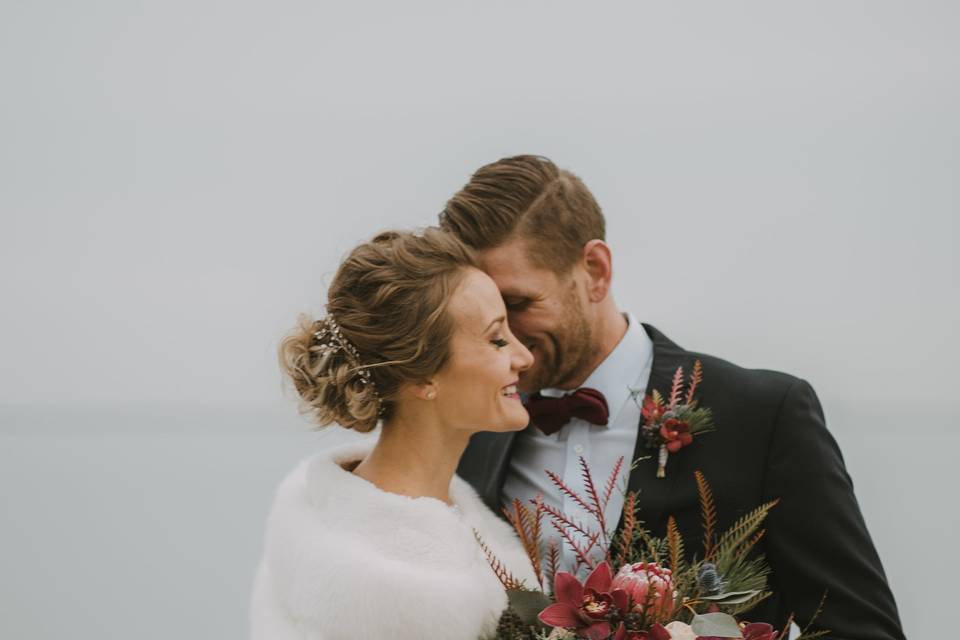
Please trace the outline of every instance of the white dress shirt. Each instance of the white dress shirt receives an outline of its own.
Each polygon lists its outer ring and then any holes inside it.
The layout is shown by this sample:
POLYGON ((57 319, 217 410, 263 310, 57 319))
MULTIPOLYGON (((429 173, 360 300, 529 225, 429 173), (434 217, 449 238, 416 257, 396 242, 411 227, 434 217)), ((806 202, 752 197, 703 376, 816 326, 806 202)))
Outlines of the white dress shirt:
MULTIPOLYGON (((510 504, 516 497, 529 506, 529 500, 541 495, 545 503, 558 508, 574 521, 582 523, 592 530, 598 529, 597 520, 552 483, 544 471, 549 470, 559 475, 567 486, 586 499, 587 493, 579 460, 582 456, 589 465, 598 492, 603 498, 603 489, 619 457, 625 458, 615 488, 604 512, 608 534, 613 532, 620 518, 642 411, 630 391, 639 389, 641 398, 649 379, 653 357, 653 343, 639 322, 631 314, 624 314, 628 322, 627 331, 615 348, 591 374, 582 386, 599 390, 605 396, 609 409, 609 420, 606 426, 595 425, 578 418, 573 418, 552 435, 546 435, 532 425, 517 435, 503 489, 503 503, 510 504)), ((576 562, 576 554, 568 544, 562 541, 545 516, 543 524, 544 542, 552 538, 561 544, 561 570, 571 570, 576 562)), ((559 397, 571 392, 555 389, 543 389, 541 395, 559 397)), ((592 558, 601 558, 596 547, 591 554, 592 558)), ((577 537, 578 544, 584 546, 582 537, 577 537)))

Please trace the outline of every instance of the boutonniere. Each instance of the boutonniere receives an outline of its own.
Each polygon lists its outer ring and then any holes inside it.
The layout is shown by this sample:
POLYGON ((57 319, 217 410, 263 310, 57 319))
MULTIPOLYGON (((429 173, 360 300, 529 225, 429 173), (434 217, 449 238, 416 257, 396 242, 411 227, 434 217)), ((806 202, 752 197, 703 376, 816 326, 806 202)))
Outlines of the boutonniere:
POLYGON ((665 467, 670 453, 676 453, 684 447, 692 443, 695 435, 705 433, 713 430, 711 409, 699 407, 694 395, 703 378, 701 362, 696 359, 685 390, 684 383, 683 367, 678 367, 674 376, 671 390, 667 399, 656 389, 643 397, 642 404, 639 399, 643 392, 639 390, 631 390, 631 395, 640 406, 643 420, 640 433, 649 449, 658 450, 658 463, 657 478, 665 478, 665 467))

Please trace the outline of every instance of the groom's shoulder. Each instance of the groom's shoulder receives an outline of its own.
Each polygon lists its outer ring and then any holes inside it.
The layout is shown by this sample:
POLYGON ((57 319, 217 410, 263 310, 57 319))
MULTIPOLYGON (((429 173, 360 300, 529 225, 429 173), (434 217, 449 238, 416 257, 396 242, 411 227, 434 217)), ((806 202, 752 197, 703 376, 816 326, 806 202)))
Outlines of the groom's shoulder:
POLYGON ((800 378, 792 374, 777 370, 765 368, 754 368, 741 365, 724 358, 707 353, 699 352, 690 352, 693 359, 701 362, 704 372, 704 377, 708 377, 706 371, 713 371, 712 378, 718 382, 728 385, 737 385, 745 391, 764 392, 785 391, 798 382, 800 378))
POLYGON ((798 376, 778 370, 767 368, 748 367, 711 352, 685 349, 679 346, 653 327, 649 327, 655 349, 662 349, 663 353, 680 355, 679 360, 687 371, 696 360, 701 362, 704 383, 702 388, 705 393, 710 389, 725 395, 732 395, 742 398, 781 398, 794 386, 803 382, 798 376))

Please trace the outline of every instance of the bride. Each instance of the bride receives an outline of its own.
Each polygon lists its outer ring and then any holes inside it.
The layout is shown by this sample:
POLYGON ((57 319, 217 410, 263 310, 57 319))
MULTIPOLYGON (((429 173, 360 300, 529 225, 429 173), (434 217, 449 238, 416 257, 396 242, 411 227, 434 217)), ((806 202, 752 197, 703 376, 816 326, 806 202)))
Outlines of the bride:
POLYGON ((341 265, 329 290, 325 319, 306 320, 280 344, 280 363, 299 393, 302 410, 321 426, 332 424, 366 433, 381 425, 379 436, 321 453, 302 462, 280 483, 268 518, 264 553, 255 580, 250 611, 253 640, 390 638, 470 640, 492 635, 508 599, 478 540, 517 578, 535 585, 533 569, 511 527, 490 511, 454 471, 471 435, 479 431, 516 431, 527 426, 529 417, 517 393, 518 374, 532 364, 532 354, 511 335, 501 297, 495 283, 478 268, 472 253, 452 236, 432 228, 422 233, 386 232, 355 248, 341 265))

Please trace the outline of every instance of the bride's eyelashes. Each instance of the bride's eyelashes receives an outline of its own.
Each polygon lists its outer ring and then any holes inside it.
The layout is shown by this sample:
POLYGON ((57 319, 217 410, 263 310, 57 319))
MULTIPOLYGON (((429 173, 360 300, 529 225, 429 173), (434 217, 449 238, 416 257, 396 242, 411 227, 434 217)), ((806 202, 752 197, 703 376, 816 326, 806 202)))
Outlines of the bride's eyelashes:
POLYGON ((493 344, 499 349, 505 347, 509 344, 508 341, 502 338, 496 338, 489 341, 493 344))

